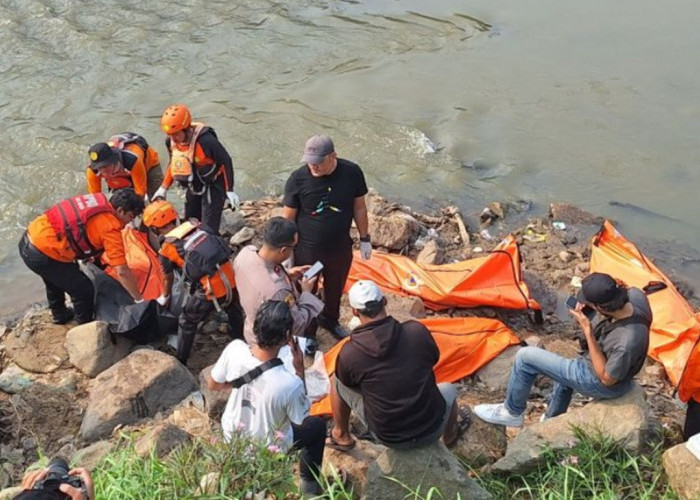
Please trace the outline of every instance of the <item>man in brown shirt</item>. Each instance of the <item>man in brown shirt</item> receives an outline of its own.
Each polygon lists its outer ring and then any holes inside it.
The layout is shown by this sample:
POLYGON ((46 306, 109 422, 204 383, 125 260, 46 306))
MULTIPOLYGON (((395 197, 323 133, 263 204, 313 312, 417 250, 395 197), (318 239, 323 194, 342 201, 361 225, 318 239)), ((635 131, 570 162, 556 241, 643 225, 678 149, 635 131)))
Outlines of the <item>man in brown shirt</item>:
POLYGON ((241 303, 246 315, 244 334, 246 341, 250 344, 256 342, 253 330, 254 319, 260 306, 268 300, 283 300, 289 304, 294 322, 292 332, 295 336, 303 336, 306 330, 315 331, 315 321, 325 304, 312 293, 317 277, 309 279, 303 278, 303 274, 310 266, 299 266, 286 270, 281 264, 290 257, 298 241, 298 231, 295 223, 281 217, 273 217, 268 222, 264 230, 262 247, 258 249, 252 245, 244 247, 235 258, 233 265, 241 303), (296 289, 297 280, 302 291, 296 289), (308 327, 313 324, 313 328, 308 327))

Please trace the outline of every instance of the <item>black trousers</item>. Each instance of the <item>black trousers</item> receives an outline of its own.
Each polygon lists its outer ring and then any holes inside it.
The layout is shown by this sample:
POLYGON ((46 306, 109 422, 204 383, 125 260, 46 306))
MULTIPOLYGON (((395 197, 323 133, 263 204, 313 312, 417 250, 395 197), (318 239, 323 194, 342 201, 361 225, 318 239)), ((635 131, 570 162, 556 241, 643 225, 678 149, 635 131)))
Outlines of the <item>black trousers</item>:
MULTIPOLYGON (((178 337, 177 358, 185 365, 190 354, 196 333, 200 322, 204 321, 216 308, 213 302, 207 299, 203 290, 199 289, 194 294, 189 296, 188 300, 181 313, 178 322, 178 337)), ((243 334, 244 314, 241 306, 237 289, 234 289, 232 302, 227 306, 221 309, 227 313, 228 319, 229 333, 232 337, 243 339, 243 334)))
POLYGON ((294 448, 300 451, 300 477, 306 480, 312 481, 320 477, 320 473, 325 445, 326 433, 326 425, 323 418, 316 416, 309 416, 299 425, 292 424, 294 448))
POLYGON ((338 322, 340 301, 353 259, 351 247, 330 252, 322 249, 298 245, 295 250, 295 265, 301 265, 314 264, 317 260, 322 262, 324 266, 322 271, 324 286, 324 309, 319 317, 319 324, 326 328, 335 326, 338 322))
POLYGON ((700 403, 691 398, 688 403, 683 432, 683 438, 685 442, 692 436, 700 432, 700 403))
POLYGON ((186 192, 185 211, 185 220, 192 218, 196 218, 206 225, 216 234, 218 234, 224 205, 226 200, 226 194, 223 179, 223 177, 219 177, 214 183, 208 185, 203 194, 199 195, 195 194, 188 188, 186 192))
POLYGON ((69 295, 73 304, 76 321, 82 324, 93 320, 94 314, 94 288, 92 282, 80 269, 76 262, 61 262, 48 257, 31 244, 26 231, 18 245, 20 255, 27 267, 42 278, 46 289, 46 297, 54 318, 60 318, 66 311, 65 294, 69 295))

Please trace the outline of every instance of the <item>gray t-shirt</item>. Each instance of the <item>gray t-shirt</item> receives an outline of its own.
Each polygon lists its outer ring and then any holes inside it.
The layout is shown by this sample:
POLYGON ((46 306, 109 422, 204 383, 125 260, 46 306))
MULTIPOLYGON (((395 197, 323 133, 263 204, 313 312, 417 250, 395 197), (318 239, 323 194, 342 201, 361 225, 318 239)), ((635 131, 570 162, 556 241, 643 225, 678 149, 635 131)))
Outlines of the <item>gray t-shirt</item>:
POLYGON ((610 323, 607 329, 612 328, 607 334, 603 334, 597 341, 600 348, 606 359, 605 371, 619 382, 630 380, 640 371, 644 364, 649 345, 649 327, 653 317, 649 302, 643 291, 637 288, 630 288, 628 292, 630 301, 635 309, 632 317, 610 323), (619 322, 620 326, 615 327, 619 322))

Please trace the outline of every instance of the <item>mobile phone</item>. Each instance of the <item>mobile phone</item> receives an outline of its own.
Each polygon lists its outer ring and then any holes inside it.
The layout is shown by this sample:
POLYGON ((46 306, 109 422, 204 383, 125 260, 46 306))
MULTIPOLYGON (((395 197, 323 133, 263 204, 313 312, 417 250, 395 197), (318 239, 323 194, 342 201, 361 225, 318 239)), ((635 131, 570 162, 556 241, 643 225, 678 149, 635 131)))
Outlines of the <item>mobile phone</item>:
MULTIPOLYGON (((588 306, 584 306, 582 311, 589 321, 592 321, 595 317, 597 313, 594 309, 588 306)), ((579 303, 575 296, 569 296, 566 300, 566 306, 571 309, 575 309, 579 303)))
POLYGON ((316 261, 305 273, 304 271, 303 277, 306 279, 310 279, 319 274, 324 267, 324 266, 320 261, 316 261))

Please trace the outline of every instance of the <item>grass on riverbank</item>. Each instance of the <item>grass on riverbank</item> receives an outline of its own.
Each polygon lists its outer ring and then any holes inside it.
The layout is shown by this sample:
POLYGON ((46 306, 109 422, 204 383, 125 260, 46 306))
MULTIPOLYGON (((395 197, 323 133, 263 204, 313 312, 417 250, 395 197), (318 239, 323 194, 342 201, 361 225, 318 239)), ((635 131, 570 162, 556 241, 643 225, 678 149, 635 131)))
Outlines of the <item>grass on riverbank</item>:
MULTIPOLYGON (((197 498, 202 499, 276 499, 295 500, 299 498, 295 471, 296 455, 281 454, 275 447, 268 447, 239 436, 229 444, 219 441, 198 439, 161 459, 153 455, 142 459, 134 451, 132 440, 125 438, 116 450, 102 460, 94 474, 98 500, 197 498), (208 478, 206 492, 201 488, 204 477, 208 478)), ((609 438, 602 435, 578 430, 576 443, 563 453, 548 452, 542 465, 536 470, 524 476, 487 474, 475 479, 497 499, 587 500, 592 499, 651 499, 676 500, 680 498, 667 486, 661 463, 662 443, 651 444, 647 452, 638 456, 632 456, 609 438)), ((415 492, 406 487, 406 500, 435 500, 445 498, 435 485, 426 485, 415 492)), ((338 483, 325 482, 325 498, 335 500, 351 500, 353 494, 338 483)))
POLYGON ((497 499, 585 500, 650 499, 677 500, 681 498, 667 485, 661 458, 664 448, 662 440, 648 444, 648 449, 637 457, 631 455, 611 439, 596 432, 575 429, 576 438, 565 452, 547 452, 544 461, 538 469, 526 475, 485 475, 478 480, 497 499))

